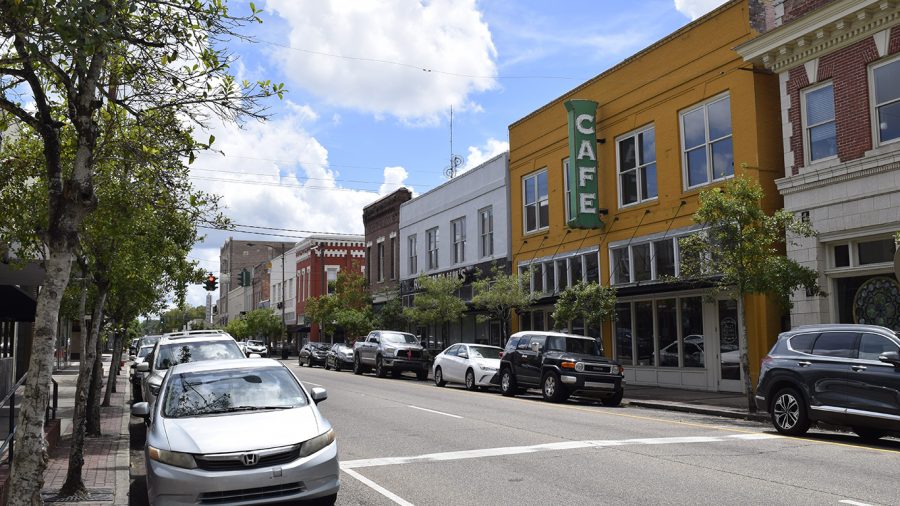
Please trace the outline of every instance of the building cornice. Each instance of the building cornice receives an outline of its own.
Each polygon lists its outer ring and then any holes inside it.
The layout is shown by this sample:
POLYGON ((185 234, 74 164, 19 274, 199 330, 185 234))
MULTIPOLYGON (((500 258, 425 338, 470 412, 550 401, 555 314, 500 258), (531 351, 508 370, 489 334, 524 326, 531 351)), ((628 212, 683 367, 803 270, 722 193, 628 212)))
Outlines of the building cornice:
POLYGON ((868 156, 864 158, 826 168, 804 172, 800 174, 776 180, 777 189, 784 196, 820 188, 826 186, 839 184, 880 173, 892 171, 900 171, 900 151, 894 151, 883 154, 868 156))
POLYGON ((749 61, 776 72, 782 72, 859 41, 891 26, 900 20, 900 11, 897 0, 838 0, 801 18, 781 26, 736 47, 735 51, 742 56, 745 61, 749 61))

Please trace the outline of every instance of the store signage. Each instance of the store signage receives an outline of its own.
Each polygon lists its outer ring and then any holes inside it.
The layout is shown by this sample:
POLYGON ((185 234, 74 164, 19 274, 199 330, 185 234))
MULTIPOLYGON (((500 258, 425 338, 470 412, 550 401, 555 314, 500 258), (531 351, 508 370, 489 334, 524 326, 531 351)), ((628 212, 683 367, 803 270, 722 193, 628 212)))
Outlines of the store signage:
POLYGON ((598 167, 596 151, 597 144, 595 127, 597 102, 589 100, 569 100, 564 103, 568 116, 568 127, 570 160, 566 177, 570 189, 569 202, 570 216, 567 217, 567 225, 572 228, 589 229, 599 228, 603 226, 598 213, 598 167))

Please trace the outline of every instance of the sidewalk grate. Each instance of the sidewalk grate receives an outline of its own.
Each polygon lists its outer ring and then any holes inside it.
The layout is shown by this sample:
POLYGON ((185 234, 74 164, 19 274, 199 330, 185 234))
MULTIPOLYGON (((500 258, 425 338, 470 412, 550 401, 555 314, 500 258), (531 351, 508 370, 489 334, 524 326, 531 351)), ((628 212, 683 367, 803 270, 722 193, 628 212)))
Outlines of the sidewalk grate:
POLYGON ((41 491, 42 500, 46 503, 73 503, 96 502, 112 502, 114 494, 112 489, 104 488, 99 488, 95 489, 88 489, 86 495, 66 496, 61 496, 58 491, 41 491))

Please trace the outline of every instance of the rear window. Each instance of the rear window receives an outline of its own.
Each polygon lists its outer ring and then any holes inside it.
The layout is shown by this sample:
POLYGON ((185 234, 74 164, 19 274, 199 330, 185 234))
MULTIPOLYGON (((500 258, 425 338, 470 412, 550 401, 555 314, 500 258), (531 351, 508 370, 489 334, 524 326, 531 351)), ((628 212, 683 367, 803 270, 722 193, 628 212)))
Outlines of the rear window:
POLYGON ((795 351, 810 354, 817 334, 800 334, 794 336, 789 339, 790 348, 795 351))
POLYGON ((825 332, 820 334, 814 345, 812 353, 816 355, 846 358, 856 358, 856 340, 857 334, 846 332, 825 332))
POLYGON ((155 360, 156 369, 168 369, 176 364, 208 360, 239 359, 245 358, 243 353, 234 341, 221 340, 221 341, 206 342, 172 343, 161 346, 155 360))
POLYGON ((596 340, 590 339, 573 338, 557 336, 552 336, 547 339, 546 350, 552 350, 587 355, 600 356, 601 352, 596 340))

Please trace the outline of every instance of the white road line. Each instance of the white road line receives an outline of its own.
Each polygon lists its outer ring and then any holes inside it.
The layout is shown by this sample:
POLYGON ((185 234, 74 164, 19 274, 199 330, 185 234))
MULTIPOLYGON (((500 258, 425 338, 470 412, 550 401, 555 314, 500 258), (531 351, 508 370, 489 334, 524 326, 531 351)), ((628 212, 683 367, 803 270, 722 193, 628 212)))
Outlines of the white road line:
POLYGON ((458 419, 464 418, 461 416, 443 412, 429 409, 415 406, 413 405, 407 405, 408 407, 419 410, 442 415, 458 419))
POLYGON ((857 506, 874 506, 872 505, 867 503, 859 502, 851 500, 840 500, 839 503, 848 504, 848 505, 857 506))
POLYGON ((349 469, 426 462, 435 462, 479 458, 540 452, 594 447, 598 448, 631 445, 685 444, 722 442, 734 440, 747 440, 780 439, 782 436, 760 433, 762 434, 710 437, 702 436, 613 440, 594 440, 557 442, 534 445, 491 448, 426 454, 415 456, 363 459, 341 462, 341 469, 349 469))
POLYGON ((306 381, 303 381, 304 384, 310 385, 318 387, 323 387, 323 385, 318 384, 306 381))
POLYGON ((356 479, 362 483, 400 506, 414 506, 413 504, 405 500, 374 482, 354 471, 350 469, 344 469, 342 465, 342 470, 350 476, 356 479))

